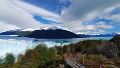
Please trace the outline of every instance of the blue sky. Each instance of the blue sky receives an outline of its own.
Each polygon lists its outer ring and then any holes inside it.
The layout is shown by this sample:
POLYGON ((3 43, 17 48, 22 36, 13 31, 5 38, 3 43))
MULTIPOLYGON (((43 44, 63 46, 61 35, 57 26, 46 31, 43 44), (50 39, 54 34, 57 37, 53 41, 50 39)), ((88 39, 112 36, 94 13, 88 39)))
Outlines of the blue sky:
POLYGON ((53 12, 57 14, 61 14, 63 7, 67 7, 65 8, 69 7, 70 3, 70 1, 68 0, 64 0, 64 2, 62 2, 59 0, 33 0, 35 1, 31 0, 22 0, 24 1, 31 4, 41 8, 43 8, 49 11, 53 12))
POLYGON ((102 33, 109 33, 118 32, 119 34, 120 30, 119 28, 120 26, 120 0, 0 0, 0 32, 17 29, 26 29, 31 28, 35 29, 42 28, 59 27, 60 28, 69 30, 76 33, 85 33, 89 34, 102 33))

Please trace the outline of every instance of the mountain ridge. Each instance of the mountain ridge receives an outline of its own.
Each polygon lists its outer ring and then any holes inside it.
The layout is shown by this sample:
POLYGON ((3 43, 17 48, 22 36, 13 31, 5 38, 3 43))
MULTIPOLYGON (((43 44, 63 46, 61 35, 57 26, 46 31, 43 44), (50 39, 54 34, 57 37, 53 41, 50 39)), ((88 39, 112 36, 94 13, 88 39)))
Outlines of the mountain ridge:
POLYGON ((94 37, 112 37, 119 34, 119 33, 104 34, 76 34, 70 31, 62 29, 59 28, 59 29, 55 27, 53 30, 53 26, 52 28, 42 29, 27 29, 21 30, 23 29, 19 30, 12 30, 4 32, 3 31, 0 35, 18 35, 19 37, 23 37, 36 38, 45 39, 43 38, 48 39, 57 39, 72 38, 79 38, 94 37))
MULTIPOLYGON (((79 37, 77 34, 76 34, 72 32, 66 30, 60 29, 42 29, 38 30, 34 30, 32 31, 30 30, 31 31, 21 30, 12 30, 4 32, 3 31, 0 35, 18 35, 20 37, 24 37, 35 38, 39 38, 42 39, 40 38, 44 39, 42 38, 47 39, 59 39, 72 38, 80 38, 80 35, 79 37)), ((81 37, 81 39, 82 37, 81 35, 81 37)))

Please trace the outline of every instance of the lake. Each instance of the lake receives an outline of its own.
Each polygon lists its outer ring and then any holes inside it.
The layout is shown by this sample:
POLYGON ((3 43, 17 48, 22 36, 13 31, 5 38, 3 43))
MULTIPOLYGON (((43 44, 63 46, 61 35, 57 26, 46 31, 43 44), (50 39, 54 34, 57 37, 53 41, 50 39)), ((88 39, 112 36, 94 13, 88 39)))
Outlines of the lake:
POLYGON ((113 37, 98 37, 84 38, 79 38, 65 39, 36 39, 32 38, 20 37, 6 36, 0 36, 0 57, 4 57, 6 53, 12 53, 16 56, 18 56, 21 52, 21 54, 25 54, 23 53, 28 49, 29 49, 33 48, 39 44, 45 44, 49 47, 56 46, 60 46, 66 44, 74 43, 84 40, 89 40, 87 39, 91 40, 89 39, 94 40, 100 40, 98 39, 108 40, 112 38, 113 37))

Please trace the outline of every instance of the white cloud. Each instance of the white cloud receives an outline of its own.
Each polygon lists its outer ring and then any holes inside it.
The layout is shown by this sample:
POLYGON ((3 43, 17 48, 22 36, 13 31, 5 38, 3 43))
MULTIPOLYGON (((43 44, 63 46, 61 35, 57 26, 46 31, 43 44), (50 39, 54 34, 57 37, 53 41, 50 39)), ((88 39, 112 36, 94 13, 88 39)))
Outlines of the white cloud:
POLYGON ((95 25, 88 25, 84 28, 87 30, 95 30, 96 29, 95 25))
POLYGON ((12 24, 9 24, 5 22, 0 22, 0 32, 5 31, 17 29, 21 29, 17 26, 12 24))
POLYGON ((65 9, 63 14, 62 17, 64 23, 62 24, 65 24, 66 27, 75 32, 81 32, 79 31, 84 30, 84 32, 88 32, 86 31, 91 30, 91 32, 95 32, 93 31, 99 32, 103 31, 106 29, 111 29, 114 27, 108 24, 110 23, 106 24, 100 24, 99 26, 95 24, 91 24, 91 21, 97 17, 99 17, 99 19, 102 18, 100 19, 104 18, 103 19, 110 16, 109 14, 114 8, 118 7, 119 3, 120 5, 120 0, 88 0, 90 1, 86 0, 72 0, 73 2, 71 6, 67 9, 65 9), (100 30, 103 29, 104 29, 104 30, 100 30), (84 24, 86 25, 83 25, 84 24), (105 27, 106 26, 108 27, 105 27))
POLYGON ((112 20, 118 22, 116 23, 120 22, 120 14, 115 14, 117 15, 113 15, 107 18, 108 19, 112 20))
MULTIPOLYGON (((5 27, 0 28, 2 29, 6 29, 5 26, 5 25, 6 23, 5 23, 4 22, 6 22, 8 23, 6 24, 8 25, 17 26, 16 28, 18 27, 23 29, 28 28, 33 28, 48 27, 52 25, 46 25, 41 22, 34 19, 33 15, 36 14, 37 14, 48 19, 53 20, 60 21, 58 20, 59 16, 53 13, 48 11, 41 8, 38 8, 29 4, 25 3, 20 0, 0 0, 0 21, 5 21, 0 23, 1 24, 3 25, 4 24, 4 26, 5 27)), ((7 27, 12 29, 11 26, 9 26, 7 27)))
POLYGON ((105 22, 98 22, 97 24, 97 28, 101 30, 108 29, 112 29, 114 27, 111 25, 105 24, 105 22))
POLYGON ((7 24, 12 24, 17 26, 21 28, 26 28, 31 27, 32 28, 36 28, 41 27, 39 26, 44 24, 39 24, 39 22, 33 19, 33 16, 27 12, 17 7, 13 4, 11 0, 0 0, 0 21, 3 21, 9 23, 7 24))
POLYGON ((34 14, 42 16, 44 18, 48 19, 49 20, 56 21, 60 22, 61 21, 61 17, 57 14, 51 12, 42 8, 32 5, 28 3, 17 0, 18 1, 14 0, 13 1, 13 3, 18 7, 28 12, 29 13, 34 15, 34 14))
MULTIPOLYGON (((35 6, 26 2, 24 2, 20 0, 0 0, 0 21, 8 22, 6 23, 12 25, 22 28, 32 28, 49 27, 54 26, 65 27, 63 28, 68 29, 74 32, 84 31, 93 31, 100 30, 97 28, 101 28, 108 29, 112 28, 112 26, 110 26, 106 28, 103 26, 107 26, 107 24, 102 24, 101 26, 97 26, 94 24, 89 23, 89 21, 93 20, 94 18, 98 16, 102 18, 106 17, 106 18, 110 16, 106 14, 115 8, 112 6, 119 4, 120 0, 89 0, 71 0, 72 3, 70 7, 64 9, 62 15, 60 16, 56 14, 42 8, 38 7, 35 6), (58 22, 60 22, 63 24, 53 24, 45 25, 44 23, 37 21, 33 18, 33 15, 38 15, 46 19, 58 22), (87 24, 84 24, 85 23, 87 24)), ((120 18, 118 17, 120 16, 116 17, 117 16, 111 18, 113 19, 120 18)), ((66 0, 62 0, 63 3, 66 0)))
POLYGON ((112 6, 118 4, 120 1, 120 0, 96 0, 98 1, 94 0, 72 0, 72 3, 70 7, 64 11, 63 16, 62 14, 63 18, 64 18, 71 21, 72 20, 76 20, 85 16, 91 12, 96 11, 102 11, 104 9, 109 8, 107 7, 112 6))

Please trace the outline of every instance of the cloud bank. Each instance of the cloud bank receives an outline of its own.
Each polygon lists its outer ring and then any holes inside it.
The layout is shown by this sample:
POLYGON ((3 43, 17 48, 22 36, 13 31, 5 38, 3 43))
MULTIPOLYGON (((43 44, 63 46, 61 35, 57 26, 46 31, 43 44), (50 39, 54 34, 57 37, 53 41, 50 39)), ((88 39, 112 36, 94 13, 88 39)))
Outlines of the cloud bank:
POLYGON ((71 30, 75 32, 87 32, 89 33, 100 32, 106 29, 107 31, 107 29, 111 29, 114 27, 108 23, 105 23, 106 22, 104 21, 99 21, 95 22, 94 20, 98 20, 102 18, 104 19, 105 18, 112 17, 112 19, 117 20, 120 16, 116 15, 119 17, 116 18, 115 16, 114 19, 112 15, 110 15, 110 11, 111 13, 115 8, 120 7, 120 2, 119 4, 120 0, 88 0, 90 1, 86 0, 72 0, 72 3, 70 7, 65 10, 64 11, 63 15, 62 16, 63 21, 65 25, 65 26, 69 26, 66 28, 70 28, 68 29, 72 28, 71 30), (104 23, 98 24, 101 22, 105 22, 104 23), (94 21, 94 25, 93 23, 94 21))
POLYGON ((0 0, 0 26, 0 31, 3 31, 7 29, 6 26, 6 25, 8 26, 9 30, 12 29, 16 29, 20 28, 24 29, 29 28, 34 28, 49 27, 53 26, 64 27, 64 28, 74 32, 77 33, 77 32, 86 33, 97 33, 106 32, 112 29, 114 30, 110 32, 115 32, 115 30, 117 27, 115 26, 116 22, 120 27, 120 24, 118 24, 120 22, 119 17, 120 19, 120 0, 64 0, 60 0, 61 7, 63 7, 61 13, 61 15, 55 13, 39 6, 39 7, 34 5, 31 3, 24 2, 23 0, 0 0), (58 22, 62 24, 55 23, 53 24, 46 24, 43 22, 34 18, 34 15, 40 16, 43 19, 50 21, 58 22), (70 3, 70 5, 61 5, 66 3, 69 1, 70 3), (3 26, 4 24, 5 26, 3 26), (64 8, 65 7, 67 8, 64 8))
POLYGON ((1 26, 0 31, 2 31, 6 30, 6 27, 10 28, 11 30, 16 27, 17 30, 18 27, 22 29, 29 28, 38 28, 48 26, 50 25, 46 25, 42 23, 39 21, 35 20, 33 16, 34 14, 38 14, 46 18, 51 19, 53 16, 53 19, 58 17, 58 15, 54 14, 53 13, 40 8, 38 8, 23 2, 20 0, 0 0, 0 28, 1 26))

